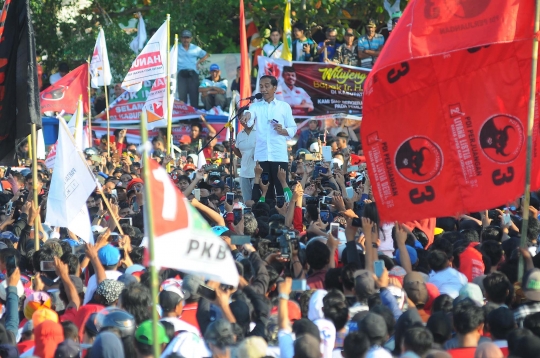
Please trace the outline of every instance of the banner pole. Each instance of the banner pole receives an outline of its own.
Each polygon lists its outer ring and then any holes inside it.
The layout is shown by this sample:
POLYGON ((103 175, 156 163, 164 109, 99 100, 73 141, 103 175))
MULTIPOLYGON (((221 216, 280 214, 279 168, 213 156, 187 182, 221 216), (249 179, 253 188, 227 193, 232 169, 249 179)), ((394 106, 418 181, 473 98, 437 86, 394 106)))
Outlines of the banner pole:
MULTIPOLYGON (((533 36, 531 69, 530 90, 530 94, 528 108, 527 135, 527 147, 525 165, 526 163, 525 174, 525 185, 523 207, 520 248, 527 248, 527 234, 529 218, 530 190, 533 141, 533 132, 535 113, 536 86, 539 40, 536 35, 540 29, 540 0, 536 0, 535 19, 533 36)), ((523 258, 521 255, 518 265, 518 281, 521 282, 524 271, 524 263, 523 258)))
MULTIPOLYGON (((154 224, 151 210, 153 206, 152 203, 151 190, 149 185, 144 185, 144 198, 145 202, 143 207, 144 213, 143 213, 145 221, 146 233, 148 240, 149 262, 151 278, 152 312, 152 321, 153 341, 154 357, 161 357, 161 350, 158 344, 158 335, 157 331, 159 318, 157 309, 158 299, 158 273, 155 264, 154 237, 154 224)), ((143 151, 142 155, 143 161, 143 179, 145 183, 150 183, 150 170, 148 160, 148 138, 146 122, 147 120, 145 111, 142 111, 140 123, 141 135, 141 139, 143 151)))
MULTIPOLYGON (((107 132, 106 136, 107 140, 107 153, 110 157, 111 153, 110 142, 110 120, 109 109, 108 88, 108 81, 105 74, 105 69, 104 67, 103 72, 104 77, 103 80, 105 94, 106 110, 107 128, 107 132)), ((104 54, 104 49, 102 45, 101 48, 101 53, 104 54)))
MULTIPOLYGON (((36 124, 32 122, 31 127, 31 138, 32 147, 31 145, 32 159, 32 176, 33 184, 32 182, 33 192, 33 205, 38 206, 38 197, 37 184, 38 180, 37 161, 37 135, 36 124)), ((41 221, 39 212, 34 221, 34 233, 35 251, 38 251, 40 246, 39 241, 39 226, 41 221)))
POLYGON ((88 62, 87 60, 88 66, 88 96, 88 124, 87 122, 89 134, 88 132, 89 141, 90 142, 86 144, 90 147, 92 147, 93 136, 92 133, 91 112, 91 79, 90 66, 91 58, 92 57, 88 56, 88 62))
MULTIPOLYGON (((77 129, 80 122, 83 118, 83 112, 82 114, 83 109, 82 102, 82 93, 79 97, 78 103, 77 106, 77 116, 75 119, 75 128, 73 137, 77 142, 77 134, 78 136, 77 129)), ((69 120, 73 120, 73 118, 69 120)), ((81 135, 83 134, 78 134, 81 135)))
MULTIPOLYGON (((171 81, 170 64, 171 59, 170 56, 170 14, 167 14, 166 20, 167 24, 167 56, 166 67, 167 79, 166 83, 167 105, 167 154, 171 155, 172 147, 172 137, 171 139, 172 131, 172 119, 170 93, 170 79, 171 81)), ((168 165, 166 169, 170 169, 170 165, 168 165)))

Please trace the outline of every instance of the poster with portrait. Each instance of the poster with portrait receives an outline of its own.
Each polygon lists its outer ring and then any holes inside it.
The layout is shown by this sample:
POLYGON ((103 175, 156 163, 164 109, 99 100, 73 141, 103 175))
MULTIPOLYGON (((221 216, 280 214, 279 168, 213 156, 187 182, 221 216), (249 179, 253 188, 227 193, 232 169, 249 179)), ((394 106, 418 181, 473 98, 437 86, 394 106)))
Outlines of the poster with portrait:
MULTIPOLYGON (((357 67, 325 63, 287 61, 279 59, 273 59, 260 56, 258 60, 259 66, 258 77, 265 75, 274 75, 278 81, 278 88, 276 92, 276 98, 290 104, 295 118, 301 118, 330 114, 351 114, 358 115, 362 113, 363 88, 364 82, 370 70, 357 67)), ((258 92, 258 83, 255 91, 258 92)))

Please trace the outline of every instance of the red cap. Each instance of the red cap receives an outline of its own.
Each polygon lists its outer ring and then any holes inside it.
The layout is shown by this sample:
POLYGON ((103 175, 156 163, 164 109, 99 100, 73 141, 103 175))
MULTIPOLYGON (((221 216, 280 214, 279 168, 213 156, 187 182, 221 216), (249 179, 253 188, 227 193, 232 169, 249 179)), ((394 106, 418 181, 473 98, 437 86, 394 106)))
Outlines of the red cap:
POLYGON ((183 168, 183 171, 194 170, 198 169, 197 168, 194 164, 190 163, 186 164, 183 168))
POLYGON ((134 178, 128 183, 127 187, 127 191, 131 190, 135 184, 139 183, 142 184, 144 183, 142 179, 140 178, 134 178))
POLYGON ((187 135, 182 135, 179 140, 179 143, 184 144, 191 144, 191 137, 187 135))

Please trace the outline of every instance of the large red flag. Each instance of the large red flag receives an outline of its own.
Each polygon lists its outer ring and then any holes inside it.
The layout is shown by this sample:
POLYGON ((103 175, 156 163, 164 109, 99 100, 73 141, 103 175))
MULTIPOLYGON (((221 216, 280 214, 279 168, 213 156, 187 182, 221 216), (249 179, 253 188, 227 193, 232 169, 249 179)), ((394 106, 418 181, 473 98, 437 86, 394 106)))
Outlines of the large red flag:
POLYGON ((240 98, 246 98, 251 96, 251 84, 250 71, 249 56, 247 39, 246 32, 245 18, 244 5, 244 1, 240 0, 240 15, 239 13, 240 21, 240 43, 241 61, 240 84, 240 98))
MULTIPOLYGON (((381 217, 385 221, 399 220, 403 221, 477 211, 505 204, 523 194, 526 144, 527 112, 534 18, 534 2, 509 0, 414 0, 409 3, 395 30, 391 34, 365 83, 362 134, 363 147, 370 170, 369 174, 381 217)), ((532 188, 539 188, 537 145, 535 141, 532 188)))
POLYGON ((78 99, 82 94, 84 112, 88 114, 88 64, 85 63, 67 74, 58 81, 40 93, 41 111, 46 112, 50 111, 55 112, 60 112, 63 110, 67 113, 72 114, 76 112, 78 99))

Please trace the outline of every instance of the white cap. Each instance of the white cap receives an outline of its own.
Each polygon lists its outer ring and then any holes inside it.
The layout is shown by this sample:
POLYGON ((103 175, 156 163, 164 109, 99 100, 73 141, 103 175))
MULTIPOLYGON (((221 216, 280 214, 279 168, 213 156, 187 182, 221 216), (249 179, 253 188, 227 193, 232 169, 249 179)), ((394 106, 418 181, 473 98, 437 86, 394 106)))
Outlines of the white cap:
POLYGON ((310 152, 314 153, 318 153, 320 148, 319 149, 319 145, 318 142, 315 142, 311 144, 309 148, 310 152))
POLYGON ((331 161, 332 166, 335 163, 337 163, 340 168, 342 167, 343 163, 343 161, 341 159, 337 158, 333 158, 331 161))

